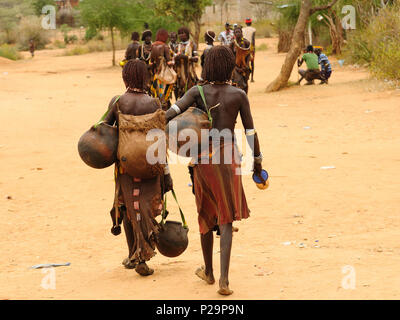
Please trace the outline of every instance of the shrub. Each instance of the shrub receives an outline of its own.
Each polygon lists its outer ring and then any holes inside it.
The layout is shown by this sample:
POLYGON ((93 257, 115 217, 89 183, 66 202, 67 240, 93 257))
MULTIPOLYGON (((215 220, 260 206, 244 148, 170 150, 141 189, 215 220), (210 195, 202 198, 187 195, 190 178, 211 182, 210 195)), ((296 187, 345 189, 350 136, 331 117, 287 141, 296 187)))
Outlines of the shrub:
POLYGON ((380 10, 379 14, 375 16, 369 25, 365 29, 357 30, 349 37, 347 46, 345 52, 345 57, 352 63, 363 64, 367 64, 371 70, 378 78, 392 80, 400 80, 400 72, 398 67, 400 63, 400 5, 394 5, 380 10))
POLYGON ((87 42, 91 40, 96 37, 98 33, 96 29, 89 27, 86 29, 85 36, 85 41, 87 42))
POLYGON ((21 54, 16 50, 16 48, 7 44, 4 44, 0 46, 0 56, 11 60, 18 60, 23 58, 21 54))
MULTIPOLYGON (((72 49, 69 49, 65 51, 65 55, 69 56, 74 55, 80 55, 95 52, 99 52, 112 51, 112 47, 111 40, 110 38, 106 38, 104 41, 94 40, 89 41, 84 45, 78 46, 72 49)), ((119 50, 126 49, 129 43, 129 42, 126 38, 122 39, 115 39, 115 44, 116 50, 119 50)))
POLYGON ((62 49, 66 48, 66 47, 65 43, 59 40, 55 40, 53 44, 53 46, 57 48, 62 49))
POLYGON ((68 56, 81 55, 85 54, 90 53, 89 49, 85 46, 75 46, 77 47, 67 50, 66 49, 65 55, 68 56))
POLYGON ((268 45, 264 43, 262 43, 262 44, 256 47, 256 51, 264 51, 268 50, 268 45))
POLYGON ((41 18, 33 16, 29 16, 21 19, 18 29, 18 45, 20 50, 29 50, 29 40, 32 39, 34 40, 36 49, 43 49, 46 44, 50 43, 49 36, 49 31, 42 28, 41 23, 41 18))
POLYGON ((390 41, 382 42, 376 47, 374 51, 374 55, 373 59, 371 63, 371 69, 374 74, 380 79, 391 80, 400 80, 400 70, 398 67, 400 64, 400 42, 392 40, 390 41))

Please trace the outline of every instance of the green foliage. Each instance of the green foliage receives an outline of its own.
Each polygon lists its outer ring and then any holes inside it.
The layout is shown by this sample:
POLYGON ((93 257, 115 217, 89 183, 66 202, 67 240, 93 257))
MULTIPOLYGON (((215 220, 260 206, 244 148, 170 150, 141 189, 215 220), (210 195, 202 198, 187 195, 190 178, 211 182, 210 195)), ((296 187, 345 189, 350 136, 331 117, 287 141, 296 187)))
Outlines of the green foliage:
POLYGON ((63 33, 64 41, 65 44, 70 44, 74 43, 78 41, 78 37, 75 35, 69 35, 69 32, 73 29, 66 24, 64 24, 60 26, 60 31, 63 33))
POLYGON ((371 70, 378 78, 388 80, 393 80, 400 81, 400 68, 397 67, 400 65, 400 41, 392 39, 381 43, 375 48, 371 65, 371 70))
POLYGON ((128 32, 134 23, 135 18, 138 14, 138 12, 135 13, 135 9, 138 9, 138 5, 137 1, 131 0, 88 0, 81 2, 80 7, 82 21, 90 28, 97 31, 104 30, 112 30, 116 29, 122 32, 128 32))
POLYGON ((155 37, 156 32, 161 28, 165 29, 169 31, 177 31, 178 29, 181 25, 178 21, 173 18, 169 16, 149 15, 146 21, 149 25, 149 28, 152 32, 155 37))
POLYGON ((6 0, 0 0, 0 30, 2 34, 2 41, 9 43, 15 43, 17 40, 17 34, 16 30, 19 23, 22 17, 33 14, 33 9, 29 0, 12 0, 14 1, 6 0))
POLYGON ((98 31, 96 29, 92 27, 88 27, 86 30, 85 35, 85 41, 87 42, 91 40, 97 36, 98 35, 98 31))
POLYGON ((33 1, 32 2, 32 6, 36 15, 39 16, 43 15, 42 14, 42 8, 47 5, 51 5, 55 6, 55 1, 53 0, 35 0, 33 1))
POLYGON ((163 15, 171 16, 182 24, 187 24, 196 21, 196 19, 200 19, 206 7, 212 4, 212 0, 156 0, 156 10, 158 14, 163 15))
POLYGON ((395 4, 379 11, 371 20, 370 24, 361 29, 355 30, 349 35, 344 55, 345 59, 350 63, 365 64, 369 65, 372 72, 379 78, 393 80, 400 80, 400 72, 398 67, 400 63, 400 4, 395 4))
POLYGON ((203 14, 206 7, 212 4, 212 0, 155 0, 155 10, 160 16, 165 15, 174 19, 182 25, 186 25, 187 26, 191 23, 193 23, 195 28, 194 33, 195 41, 198 42, 200 33, 201 25, 201 19, 203 14))
POLYGON ((15 49, 16 48, 7 44, 4 44, 0 46, 0 57, 3 57, 12 60, 17 60, 22 59, 22 55, 15 49))

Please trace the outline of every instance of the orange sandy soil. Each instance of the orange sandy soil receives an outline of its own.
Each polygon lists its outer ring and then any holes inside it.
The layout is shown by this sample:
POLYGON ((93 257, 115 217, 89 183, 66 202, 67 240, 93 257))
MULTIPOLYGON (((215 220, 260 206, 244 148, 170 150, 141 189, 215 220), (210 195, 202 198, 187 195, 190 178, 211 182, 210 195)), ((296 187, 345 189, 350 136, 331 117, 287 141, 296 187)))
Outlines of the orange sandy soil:
MULTIPOLYGON (((125 236, 113 237, 110 232, 111 222, 109 212, 113 199, 113 169, 97 170, 86 167, 77 153, 77 140, 104 112, 111 97, 124 92, 120 67, 111 68, 111 53, 95 53, 82 56, 61 57, 62 50, 37 51, 35 58, 16 62, 0 61, 0 93, 2 125, 0 129, 0 210, 1 218, 0 299, 400 299, 400 197, 400 92, 370 78, 365 70, 339 66, 333 58, 334 71, 329 85, 292 87, 274 94, 264 94, 265 87, 278 73, 286 55, 275 53, 276 39, 268 39, 268 51, 257 52, 255 84, 251 84, 250 97, 252 111, 265 159, 264 166, 270 173, 270 188, 265 191, 258 190, 248 175, 243 180, 251 213, 250 219, 234 224, 241 229, 234 236, 231 262, 230 281, 234 294, 227 298, 217 295, 217 284, 209 287, 194 275, 196 268, 202 265, 195 201, 192 195, 186 165, 171 165, 175 187, 190 228, 188 250, 178 258, 170 259, 157 254, 148 264, 156 270, 153 276, 142 279, 135 271, 124 269, 120 262, 127 256, 125 236), (41 263, 57 263, 70 262, 71 266, 56 268, 56 290, 46 290, 40 286, 45 274, 29 267, 41 263), (353 290, 342 289, 342 268, 348 265, 354 267, 357 287, 353 290), (336 166, 331 170, 320 170, 324 166, 336 166)), ((215 242, 215 276, 219 277, 219 238, 215 242)), ((171 219, 179 219, 175 204, 170 200, 171 219)), ((291 79, 297 81, 296 66, 291 79)), ((122 59, 123 51, 118 51, 117 57, 122 59)))

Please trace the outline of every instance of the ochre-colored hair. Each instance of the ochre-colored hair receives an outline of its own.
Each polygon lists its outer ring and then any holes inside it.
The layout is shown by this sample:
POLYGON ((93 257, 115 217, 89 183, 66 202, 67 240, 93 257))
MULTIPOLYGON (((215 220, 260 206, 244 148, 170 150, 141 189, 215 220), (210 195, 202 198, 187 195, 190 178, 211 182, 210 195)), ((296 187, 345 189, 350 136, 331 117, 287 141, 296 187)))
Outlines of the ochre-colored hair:
POLYGON ((164 29, 159 29, 157 32, 156 37, 156 41, 167 42, 167 41, 169 37, 168 31, 164 29))
POLYGON ((147 82, 148 75, 147 66, 143 61, 139 60, 129 60, 125 65, 122 71, 122 76, 125 83, 129 88, 134 89, 134 88, 142 90, 144 89, 147 82))
POLYGON ((204 69, 204 76, 206 81, 212 82, 217 81, 222 82, 230 80, 235 66, 235 59, 234 55, 232 51, 229 47, 225 46, 215 46, 209 50, 205 58, 204 69))

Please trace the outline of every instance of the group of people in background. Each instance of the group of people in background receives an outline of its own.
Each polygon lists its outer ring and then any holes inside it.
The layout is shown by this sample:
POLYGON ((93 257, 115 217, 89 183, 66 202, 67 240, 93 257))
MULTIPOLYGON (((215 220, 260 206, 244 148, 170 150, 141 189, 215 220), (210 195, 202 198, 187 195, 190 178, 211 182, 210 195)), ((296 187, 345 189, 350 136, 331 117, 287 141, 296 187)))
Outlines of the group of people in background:
POLYGON ((146 63, 148 70, 148 83, 147 88, 150 95, 159 99, 164 109, 167 109, 171 104, 172 92, 174 92, 176 101, 183 96, 188 90, 197 84, 204 82, 204 76, 202 71, 200 78, 196 72, 196 66, 199 61, 203 69, 205 58, 209 50, 214 46, 216 41, 219 40, 221 45, 229 47, 235 56, 236 65, 231 80, 233 85, 242 89, 248 94, 248 82, 251 74, 251 81, 254 82, 255 33, 256 29, 252 27, 252 19, 249 18, 245 20, 246 28, 236 24, 233 27, 227 22, 225 26, 225 31, 221 32, 217 40, 215 31, 209 30, 204 33, 204 39, 206 46, 201 56, 199 56, 197 44, 190 37, 190 30, 186 27, 182 27, 176 32, 169 32, 164 29, 159 29, 156 34, 155 42, 152 41, 153 35, 151 30, 145 30, 141 35, 137 32, 132 33, 132 42, 128 47, 125 54, 125 59, 120 66, 123 66, 127 61, 138 59, 146 63), (160 74, 166 68, 172 68, 176 74, 176 81, 173 83, 164 83, 160 74))
POLYGON ((313 85, 315 80, 321 80, 320 84, 328 84, 328 81, 332 73, 332 68, 328 58, 323 52, 322 54, 322 48, 318 47, 314 48, 311 44, 304 50, 304 53, 301 59, 298 59, 298 68, 305 62, 308 70, 300 69, 298 71, 301 77, 298 82, 299 85, 304 78, 307 82, 306 85, 313 85))

